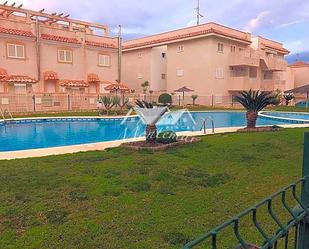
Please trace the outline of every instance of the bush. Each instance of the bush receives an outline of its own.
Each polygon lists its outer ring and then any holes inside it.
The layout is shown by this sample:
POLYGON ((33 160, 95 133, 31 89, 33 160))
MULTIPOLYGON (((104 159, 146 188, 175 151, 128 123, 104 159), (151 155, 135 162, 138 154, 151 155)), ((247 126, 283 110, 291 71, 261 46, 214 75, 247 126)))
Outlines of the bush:
POLYGON ((177 141, 177 136, 175 132, 171 131, 165 131, 160 133, 159 133, 157 137, 157 142, 165 144, 168 144, 173 143, 177 141))
POLYGON ((158 99, 158 101, 160 104, 167 105, 171 105, 172 103, 172 97, 171 95, 167 93, 164 93, 160 95, 158 99))

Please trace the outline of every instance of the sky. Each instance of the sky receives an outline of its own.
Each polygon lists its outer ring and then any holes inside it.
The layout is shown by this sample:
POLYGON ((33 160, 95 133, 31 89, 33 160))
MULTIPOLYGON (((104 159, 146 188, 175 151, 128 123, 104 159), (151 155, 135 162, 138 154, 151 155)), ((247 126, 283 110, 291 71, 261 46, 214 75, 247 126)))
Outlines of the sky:
MULTIPOLYGON (((86 0, 16 0, 15 3, 24 3, 23 7, 38 10, 45 8, 45 12, 53 12, 69 14, 71 18, 110 25, 111 35, 116 35, 120 23, 123 27, 123 35, 125 39, 131 39, 157 33, 189 26, 195 25, 196 21, 195 9, 197 4, 197 0, 86 0)), ((309 50, 309 0, 200 0, 201 13, 205 16, 201 19, 202 24, 210 21, 215 22, 231 27, 250 32, 254 35, 260 35, 281 42, 293 53, 309 50)), ((9 0, 10 4, 14 0, 9 0)))

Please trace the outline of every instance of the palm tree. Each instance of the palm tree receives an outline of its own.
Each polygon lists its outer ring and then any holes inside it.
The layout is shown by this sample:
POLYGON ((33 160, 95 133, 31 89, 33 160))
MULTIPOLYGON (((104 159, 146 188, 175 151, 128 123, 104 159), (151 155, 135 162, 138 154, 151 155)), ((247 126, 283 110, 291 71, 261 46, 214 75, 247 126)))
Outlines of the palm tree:
POLYGON ((145 81, 145 82, 141 84, 141 87, 143 88, 143 92, 145 95, 149 86, 150 86, 148 81, 145 81))
POLYGON ((287 107, 292 99, 293 100, 295 97, 293 93, 289 93, 287 94, 286 94, 283 96, 285 100, 286 104, 287 107))
POLYGON ((263 92, 257 91, 253 91, 250 89, 249 91, 245 91, 241 92, 240 96, 235 96, 235 100, 241 104, 247 111, 246 115, 247 121, 247 128, 255 128, 256 126, 256 121, 258 116, 258 112, 262 110, 266 107, 270 105, 275 105, 278 101, 276 97, 271 93, 266 92, 262 91, 263 92))
POLYGON ((191 96, 193 103, 193 107, 195 104, 195 102, 198 97, 198 95, 193 95, 191 96))
MULTIPOLYGON (((154 116, 149 120, 145 120, 146 126, 146 143, 152 143, 152 144, 156 142, 157 134, 157 129, 156 124, 159 120, 164 114, 167 110, 167 107, 159 107, 145 101, 136 100, 136 106, 144 110, 144 113, 142 113, 142 116, 154 116), (152 111, 156 111, 152 113, 151 114, 152 111), (147 114, 147 110, 149 111, 147 114)), ((142 112, 137 110, 139 109, 134 109, 138 112, 136 113, 140 113, 142 112)))

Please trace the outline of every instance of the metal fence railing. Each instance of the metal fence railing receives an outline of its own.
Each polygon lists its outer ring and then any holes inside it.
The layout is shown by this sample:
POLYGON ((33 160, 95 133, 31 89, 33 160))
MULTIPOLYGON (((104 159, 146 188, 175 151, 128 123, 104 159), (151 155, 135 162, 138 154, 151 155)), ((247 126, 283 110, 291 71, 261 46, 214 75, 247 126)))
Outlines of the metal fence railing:
POLYGON ((217 249, 222 248, 227 249, 274 249, 281 248, 288 249, 292 248, 297 249, 309 249, 309 133, 305 133, 305 139, 303 169, 303 177, 294 183, 281 190, 265 199, 256 205, 248 209, 197 239, 186 244, 183 249, 200 248, 206 248, 217 249), (221 236, 229 227, 232 231, 227 242, 227 237, 221 236), (248 229, 244 231, 242 228, 244 219, 248 229), (249 240, 249 233, 254 235, 249 240), (273 225, 271 230, 270 224, 273 225))
MULTIPOLYGON (((45 112, 77 111, 92 110, 98 109, 98 97, 108 94, 91 94, 87 93, 79 94, 57 93, 48 93, 18 94, 12 94, 0 93, 0 107, 4 110, 8 110, 13 113, 45 112)), ((214 107, 223 108, 221 107, 238 108, 241 106, 234 100, 232 95, 227 96, 217 95, 199 95, 194 101, 190 93, 183 97, 181 93, 172 95, 172 104, 175 106, 189 106, 196 105, 214 107)), ((121 98, 127 98, 132 105, 136 99, 142 99, 150 102, 154 102, 158 103, 159 94, 132 94, 118 95, 121 98)), ((291 102, 291 104, 296 103, 302 99, 296 99, 291 102)))

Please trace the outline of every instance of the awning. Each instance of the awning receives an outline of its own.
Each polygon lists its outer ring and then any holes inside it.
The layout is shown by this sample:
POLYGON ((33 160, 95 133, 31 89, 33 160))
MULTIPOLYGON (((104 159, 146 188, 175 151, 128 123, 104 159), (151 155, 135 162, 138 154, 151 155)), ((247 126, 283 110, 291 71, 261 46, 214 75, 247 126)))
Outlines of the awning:
POLYGON ((58 80, 59 78, 57 73, 53 71, 47 71, 43 73, 44 77, 45 82, 47 80, 58 80))
POLYGON ((37 83, 37 80, 34 79, 28 76, 22 75, 9 75, 11 76, 7 76, 1 79, 1 81, 9 83, 26 84, 33 84, 37 83))
POLYGON ((283 93, 304 93, 302 94, 307 93, 309 93, 309 84, 299 87, 289 90, 288 90, 283 93))
POLYGON ((105 88, 106 91, 111 91, 111 92, 115 91, 118 92, 116 91, 125 92, 129 92, 130 90, 130 88, 124 84, 122 83, 112 83, 106 87, 105 88))
POLYGON ((88 83, 96 83, 100 82, 99 77, 97 74, 91 73, 92 74, 88 74, 88 83))
POLYGON ((8 76, 8 74, 6 70, 2 68, 0 68, 0 79, 2 79, 8 76))
POLYGON ((60 82, 59 80, 59 85, 65 87, 79 87, 83 88, 85 87, 89 87, 89 84, 86 82, 82 80, 61 80, 60 82))

